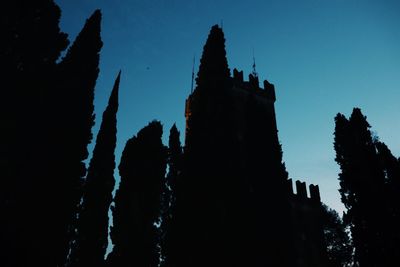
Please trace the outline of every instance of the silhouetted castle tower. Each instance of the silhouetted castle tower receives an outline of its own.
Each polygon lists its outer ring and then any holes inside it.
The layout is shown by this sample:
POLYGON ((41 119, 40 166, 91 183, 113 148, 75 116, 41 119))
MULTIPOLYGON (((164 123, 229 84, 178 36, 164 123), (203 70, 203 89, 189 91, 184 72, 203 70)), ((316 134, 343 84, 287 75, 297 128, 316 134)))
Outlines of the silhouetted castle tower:
MULTIPOLYGON (((300 218, 293 210, 308 210, 306 201, 297 202, 292 191, 288 189, 288 177, 282 158, 282 152, 278 138, 274 104, 276 99, 274 85, 265 80, 262 88, 259 84, 258 76, 254 69, 248 81, 244 80, 242 71, 234 70, 231 78, 226 57, 224 33, 216 24, 211 30, 204 48, 196 81, 196 87, 186 101, 185 112, 186 121, 185 150, 185 162, 177 196, 176 229, 176 252, 172 254, 169 265, 178 267, 217 266, 247 266, 251 267, 266 266, 282 267, 305 266, 301 263, 311 263, 307 266, 321 266, 303 258, 303 253, 296 246, 305 244, 292 240, 296 236, 302 236, 310 234, 306 230, 295 227, 294 221, 300 218)), ((314 186, 312 193, 316 195, 317 190, 314 186)))

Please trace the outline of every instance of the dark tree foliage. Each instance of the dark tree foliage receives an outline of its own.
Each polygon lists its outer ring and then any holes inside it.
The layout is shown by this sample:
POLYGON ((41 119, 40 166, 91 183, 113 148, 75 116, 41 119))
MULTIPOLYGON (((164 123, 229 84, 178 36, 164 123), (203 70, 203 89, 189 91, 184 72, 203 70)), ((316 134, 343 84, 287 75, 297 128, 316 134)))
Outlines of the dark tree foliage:
MULTIPOLYGON (((68 136, 63 149, 68 149, 66 155, 66 160, 72 159, 75 163, 71 166, 74 172, 78 174, 82 177, 85 173, 85 168, 83 162, 88 157, 87 145, 91 142, 92 136, 91 128, 94 124, 93 103, 95 86, 99 71, 99 59, 102 43, 100 34, 101 14, 100 10, 96 10, 86 22, 83 28, 59 65, 59 91, 56 95, 61 98, 62 102, 56 104, 61 104, 60 111, 63 119, 61 127, 64 130, 63 135, 68 136)), ((71 177, 70 180, 75 180, 71 177)))
POLYGON ((387 216, 383 227, 385 227, 387 233, 385 237, 386 247, 386 255, 390 261, 399 265, 400 261, 399 257, 400 253, 400 231, 399 227, 400 223, 400 161, 394 156, 392 154, 388 147, 382 142, 376 142, 376 146, 380 163, 385 176, 385 182, 384 189, 385 203, 384 210, 387 216))
POLYGON ((399 160, 392 154, 390 150, 385 143, 377 141, 375 143, 380 161, 380 162, 385 174, 385 182, 395 188, 397 187, 398 188, 400 184, 400 167, 399 160))
POLYGON ((169 251, 174 248, 170 248, 173 246, 172 240, 174 239, 170 236, 174 233, 173 224, 173 220, 176 197, 175 195, 177 187, 178 181, 180 177, 182 171, 183 157, 183 151, 180 140, 180 134, 175 124, 170 129, 168 152, 167 162, 168 164, 168 173, 166 177, 165 185, 163 193, 163 197, 161 232, 161 240, 162 259, 163 257, 162 265, 169 265, 167 260, 169 251))
POLYGON ((235 204, 231 202, 233 191, 229 188, 236 183, 235 171, 239 165, 233 156, 236 146, 230 135, 232 123, 228 114, 232 108, 230 102, 225 93, 230 81, 225 49, 225 41, 222 29, 213 25, 204 48, 197 79, 197 87, 191 96, 191 117, 188 119, 183 172, 176 187, 176 202, 173 215, 172 238, 169 242, 166 262, 168 266, 204 266, 217 265, 222 266, 223 262, 233 260, 232 253, 227 238, 234 221, 230 219, 235 204))
POLYGON ((352 262, 352 257, 353 249, 352 244, 345 225, 339 215, 335 210, 331 209, 325 205, 323 205, 322 220, 325 241, 327 248, 327 255, 328 259, 329 267, 342 267, 351 266, 352 262))
MULTIPOLYGON (((172 192, 176 191, 176 187, 178 178, 182 170, 183 151, 180 140, 180 133, 177 128, 175 124, 171 127, 169 136, 168 157, 168 163, 169 169, 167 177, 167 184, 172 192)), ((171 197, 171 202, 174 202, 174 197, 171 197)))
POLYGON ((218 25, 214 25, 211 30, 206 43, 204 47, 199 69, 196 80, 197 86, 204 89, 214 90, 220 88, 218 89, 222 89, 224 84, 225 84, 230 76, 230 71, 228 67, 227 58, 226 60, 225 41, 224 34, 222 30, 218 25))
POLYGON ((102 122, 97 136, 96 143, 85 180, 83 198, 79 215, 76 238, 72 250, 70 258, 69 266, 83 267, 88 266, 103 266, 105 253, 108 243, 108 225, 109 220, 108 215, 109 208, 112 200, 112 193, 115 182, 114 178, 115 158, 114 152, 116 144, 117 124, 118 98, 118 94, 120 79, 120 72, 117 77, 109 99, 108 105, 103 114, 102 122))
POLYGON ((107 259, 109 266, 147 266, 154 267, 159 265, 159 232, 155 224, 159 219, 161 207, 161 194, 164 184, 165 177, 167 152, 161 140, 162 134, 162 125, 157 121, 153 121, 147 126, 140 130, 137 135, 128 140, 122 155, 121 162, 119 166, 121 181, 114 200, 115 204, 112 208, 113 216, 113 225, 111 229, 111 237, 114 247, 107 259))
POLYGON ((263 261, 272 266, 292 266, 292 237, 289 214, 290 214, 289 208, 287 185, 288 174, 282 159, 282 150, 278 138, 274 110, 265 110, 262 103, 258 102, 253 94, 249 94, 246 105, 246 121, 245 142, 243 154, 245 158, 244 169, 244 176, 247 183, 248 191, 245 198, 247 215, 242 219, 248 222, 248 226, 250 239, 246 250, 250 265, 254 266, 263 261), (268 213, 263 211, 268 209, 268 213))
POLYGON ((359 108, 355 108, 349 120, 345 118, 342 114, 338 114, 335 119, 335 140, 334 145, 336 152, 336 161, 339 165, 341 169, 341 173, 339 174, 340 190, 342 201, 347 209, 344 219, 345 223, 350 226, 353 242, 355 249, 355 263, 361 266, 389 266, 390 259, 387 254, 387 239, 390 234, 385 224, 387 220, 387 214, 385 211, 385 198, 384 189, 385 178, 384 173, 380 165, 375 144, 370 131, 370 126, 359 108))
MULTIPOLYGON (((20 75, 24 74, 32 77, 44 70, 53 67, 60 54, 68 45, 67 34, 60 31, 59 25, 59 21, 61 13, 59 8, 52 0, 39 0, 35 1, 21 0, 2 2, 2 11, 1 23, 2 41, 0 45, 1 53, 0 52, 1 60, 2 70, 9 74, 20 75)), ((2 78, 13 80, 12 78, 5 75, 2 78)), ((43 73, 40 74, 41 78, 43 78, 43 73)))
POLYGON ((94 123, 93 104, 95 86, 99 71, 99 55, 102 44, 100 34, 101 14, 100 10, 96 10, 86 22, 83 28, 59 65, 58 68, 56 89, 53 96, 53 105, 51 115, 55 125, 51 132, 50 138, 55 147, 56 156, 52 165, 53 171, 52 175, 51 194, 52 201, 50 207, 55 210, 51 213, 52 229, 54 233, 53 247, 57 249, 57 254, 59 265, 64 261, 68 250, 68 244, 73 234, 74 224, 77 210, 82 194, 83 177, 87 174, 84 162, 88 155, 87 147, 92 138, 91 129, 94 123))
POLYGON ((49 212, 46 205, 47 197, 47 178, 49 157, 52 153, 46 137, 51 123, 46 115, 49 109, 51 100, 52 81, 48 78, 54 75, 56 61, 61 53, 68 45, 67 35, 59 30, 60 9, 53 1, 47 0, 29 1, 17 0, 2 2, 2 13, 0 21, 0 30, 2 34, 0 45, 0 67, 2 74, 2 87, 0 91, 0 129, 2 136, 0 143, 0 165, 1 173, 0 206, 2 213, 0 224, 0 235, 2 240, 0 256, 2 266, 30 266, 37 265, 48 266, 54 263, 51 255, 46 255, 47 236, 45 231, 47 219, 44 215, 49 212))

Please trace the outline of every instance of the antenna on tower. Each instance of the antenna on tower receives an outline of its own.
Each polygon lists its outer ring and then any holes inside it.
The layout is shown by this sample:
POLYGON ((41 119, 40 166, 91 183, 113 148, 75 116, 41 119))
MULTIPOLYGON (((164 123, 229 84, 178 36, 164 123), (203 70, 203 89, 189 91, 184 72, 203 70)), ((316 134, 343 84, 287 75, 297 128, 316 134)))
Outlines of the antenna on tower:
POLYGON ((223 20, 221 18, 221 28, 223 31, 223 20))
POLYGON ((254 47, 253 50, 253 62, 252 69, 253 67, 252 74, 254 77, 258 77, 258 74, 256 70, 256 63, 255 58, 254 47))
POLYGON ((195 60, 195 56, 194 54, 193 59, 192 71, 191 84, 191 93, 193 93, 194 78, 194 70, 195 60))

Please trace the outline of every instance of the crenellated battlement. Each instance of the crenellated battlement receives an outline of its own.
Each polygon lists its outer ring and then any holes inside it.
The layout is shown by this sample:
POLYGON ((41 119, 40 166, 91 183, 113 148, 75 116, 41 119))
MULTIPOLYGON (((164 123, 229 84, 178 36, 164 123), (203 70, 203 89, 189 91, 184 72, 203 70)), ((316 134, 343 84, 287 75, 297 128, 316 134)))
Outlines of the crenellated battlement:
POLYGON ((237 88, 241 88, 241 89, 255 93, 260 96, 267 98, 275 102, 276 99, 275 94, 275 90, 274 85, 270 83, 266 80, 264 80, 263 84, 264 88, 260 87, 259 84, 259 77, 253 74, 249 74, 248 78, 249 77, 248 81, 245 81, 244 78, 243 71, 239 71, 235 68, 234 70, 233 68, 233 86, 237 88))
POLYGON ((240 84, 244 82, 243 73, 243 71, 238 71, 235 67, 233 70, 233 76, 234 82, 236 82, 240 84))
POLYGON ((320 196, 319 187, 318 185, 310 184, 309 187, 309 196, 308 198, 306 183, 298 180, 295 182, 296 188, 296 193, 294 193, 292 179, 287 179, 289 194, 299 200, 309 200, 314 201, 319 203, 321 201, 320 196))
POLYGON ((293 243, 295 248, 295 261, 303 263, 295 266, 325 266, 324 261, 324 241, 322 224, 321 220, 322 204, 320 200, 319 188, 318 185, 309 184, 307 193, 307 183, 297 180, 295 183, 296 193, 293 192, 293 186, 292 179, 288 179, 289 201, 291 212, 291 218, 292 232, 294 235, 293 243), (319 261, 319 264, 315 264, 315 260, 319 261))

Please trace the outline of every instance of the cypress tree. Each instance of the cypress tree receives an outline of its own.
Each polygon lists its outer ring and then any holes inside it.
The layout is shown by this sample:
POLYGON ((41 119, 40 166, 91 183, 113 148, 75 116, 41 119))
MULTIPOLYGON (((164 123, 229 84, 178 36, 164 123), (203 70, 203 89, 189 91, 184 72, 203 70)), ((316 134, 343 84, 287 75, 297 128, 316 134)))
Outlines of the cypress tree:
POLYGON ((49 226, 54 232, 54 238, 52 247, 50 251, 54 248, 53 252, 59 265, 65 263, 69 242, 73 235, 76 214, 82 194, 83 177, 86 173, 85 161, 88 155, 87 146, 91 141, 92 137, 91 129, 94 123, 94 107, 93 103, 95 86, 99 71, 99 55, 102 44, 100 34, 101 14, 100 10, 96 10, 89 18, 62 60, 58 67, 56 90, 53 97, 60 101, 54 102, 53 110, 58 111, 51 113, 55 126, 52 132, 51 141, 56 148, 55 153, 57 157, 52 165, 53 170, 51 174, 53 179, 51 195, 52 202, 51 207, 55 211, 48 220, 53 223, 49 226))
POLYGON ((200 62, 200 65, 196 80, 197 86, 200 88, 212 90, 221 89, 227 81, 230 76, 230 69, 229 71, 226 55, 224 34, 222 30, 218 25, 214 25, 211 29, 206 44, 204 45, 203 52, 200 62))
POLYGON ((359 108, 354 108, 349 120, 346 119, 342 114, 338 114, 335 119, 335 140, 334 145, 336 153, 336 160, 342 170, 339 176, 341 197, 347 211, 344 217, 345 222, 350 228, 355 249, 355 262, 361 266, 386 266, 385 263, 384 249, 385 245, 383 239, 385 235, 382 223, 382 218, 384 218, 384 212, 382 208, 385 206, 383 193, 384 177, 382 169, 380 168, 375 146, 370 130, 370 126, 359 108))
POLYGON ((84 192, 77 227, 77 235, 70 258, 69 266, 103 266, 104 262, 104 258, 108 242, 108 213, 112 198, 112 193, 115 182, 114 178, 115 158, 114 152, 116 144, 118 99, 118 94, 120 79, 120 72, 115 81, 107 107, 103 114, 102 122, 97 137, 96 143, 89 166, 84 187, 84 192))
POLYGON ((182 160, 183 152, 180 140, 180 133, 177 128, 175 124, 171 127, 169 136, 168 157, 168 163, 169 169, 167 177, 167 185, 171 192, 171 196, 169 197, 170 201, 170 205, 174 205, 175 200, 174 193, 176 191, 177 181, 182 170, 182 160))
POLYGON ((111 236, 114 246, 107 259, 109 266, 149 266, 154 267, 159 265, 159 232, 155 224, 159 219, 161 207, 161 195, 164 184, 166 167, 166 149, 162 143, 162 125, 157 121, 153 121, 147 126, 140 130, 137 135, 128 140, 121 157, 121 162, 119 166, 121 181, 114 200, 115 204, 112 208, 113 216, 113 225, 111 228, 111 236))
POLYGON ((0 165, 2 186, 0 190, 0 207, 3 213, 0 225, 0 234, 4 246, 0 249, 1 266, 50 265, 51 259, 46 253, 46 247, 37 244, 46 239, 45 214, 47 213, 46 206, 47 183, 46 174, 48 170, 49 147, 47 137, 50 122, 46 114, 49 110, 49 104, 52 100, 50 93, 52 86, 52 80, 48 78, 54 75, 56 61, 61 53, 68 45, 67 35, 59 30, 59 21, 61 12, 58 6, 51 0, 28 1, 18 0, 2 2, 2 14, 0 22, 0 30, 2 34, 2 40, 0 44, 0 68, 2 72, 2 89, 0 93, 0 129, 2 136, 0 143, 0 165))
POLYGON ((58 97, 62 97, 61 110, 64 121, 62 124, 65 131, 64 135, 69 137, 68 146, 69 150, 67 156, 74 158, 75 164, 71 166, 76 173, 85 174, 83 161, 88 157, 87 145, 91 142, 92 136, 91 129, 94 124, 94 107, 93 103, 94 97, 94 91, 99 71, 99 60, 102 43, 100 34, 101 14, 100 10, 96 10, 86 22, 83 28, 59 65, 59 87, 61 88, 58 97))
POLYGON ((169 170, 166 178, 163 195, 162 220, 161 235, 162 233, 161 242, 162 257, 163 259, 162 263, 165 267, 169 265, 169 253, 174 245, 173 243, 173 237, 175 229, 173 229, 174 212, 176 199, 176 192, 178 183, 182 170, 183 150, 180 141, 180 134, 175 124, 171 128, 169 138, 168 154, 167 161, 169 170))
POLYGON ((226 57, 224 32, 216 24, 211 29, 204 47, 198 74, 196 79, 197 87, 189 97, 190 115, 187 119, 187 130, 185 138, 184 159, 183 170, 176 189, 176 198, 171 229, 175 229, 168 240, 167 264, 177 266, 203 266, 211 264, 221 266, 235 260, 230 249, 238 243, 229 242, 230 234, 234 221, 230 218, 233 213, 234 188, 237 183, 238 170, 237 144, 233 135, 232 100, 227 93, 231 89, 230 85, 231 79, 226 57))
MULTIPOLYGON (((12 93, 20 101, 30 97, 42 97, 43 83, 48 79, 49 71, 53 68, 61 52, 67 47, 69 42, 66 34, 60 31, 59 22, 61 12, 58 6, 51 0, 25 1, 27 0, 15 0, 2 3, 2 18, 0 21, 0 27, 2 34, 2 41, 0 45, 0 63, 4 85, 14 88, 16 90, 2 90, 1 94, 7 94, 2 100, 12 108, 15 103, 9 103, 11 99, 12 93), (32 84, 32 82, 40 82, 40 84, 32 84)), ((17 107, 24 108, 23 105, 17 107)))

